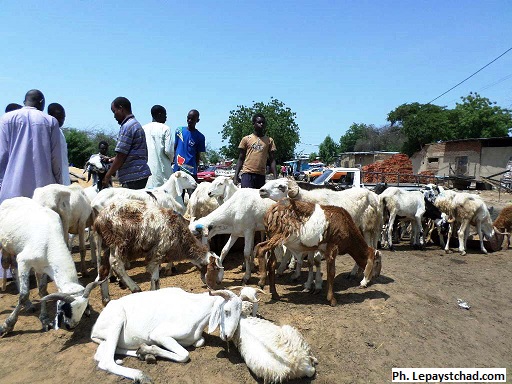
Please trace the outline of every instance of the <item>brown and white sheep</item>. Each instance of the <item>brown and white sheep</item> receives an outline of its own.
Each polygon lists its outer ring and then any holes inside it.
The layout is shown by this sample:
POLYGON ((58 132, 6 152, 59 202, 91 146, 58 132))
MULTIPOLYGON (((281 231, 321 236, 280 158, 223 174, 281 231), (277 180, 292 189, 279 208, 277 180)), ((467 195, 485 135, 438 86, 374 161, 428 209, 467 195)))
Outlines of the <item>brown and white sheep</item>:
MULTIPOLYGON (((185 219, 171 209, 160 207, 148 202, 127 199, 114 202, 100 212, 94 224, 94 228, 102 240, 102 246, 111 248, 110 258, 102 257, 98 280, 103 280, 109 275, 111 267, 133 293, 141 291, 139 287, 127 274, 124 267, 124 263, 141 257, 145 257, 147 271, 151 274, 151 290, 159 289, 159 267, 162 261, 172 261, 189 260, 201 270, 201 275, 204 280, 208 267, 215 267, 217 273, 209 272, 210 276, 218 281, 222 280, 223 270, 220 264, 216 264, 217 256, 209 251, 208 247, 195 238, 189 230, 185 219)), ((105 305, 109 301, 108 290, 105 283, 102 287, 103 301, 105 305)), ((207 282, 209 286, 213 286, 215 281, 207 282)))
POLYGON ((280 298, 275 288, 275 276, 274 271, 276 264, 275 255, 271 252, 266 266, 265 254, 280 245, 284 245, 294 252, 304 252, 319 250, 323 252, 327 263, 327 280, 328 286, 327 299, 332 306, 336 305, 336 300, 333 293, 333 288, 335 273, 335 255, 348 253, 355 261, 359 268, 364 269, 364 276, 360 286, 366 287, 372 278, 380 275, 381 265, 381 255, 379 251, 368 246, 360 231, 349 213, 343 208, 339 207, 322 205, 290 199, 285 199, 272 206, 265 215, 265 226, 269 239, 257 245, 256 254, 258 258, 260 271, 260 286, 264 285, 268 268, 270 290, 274 299, 280 298))

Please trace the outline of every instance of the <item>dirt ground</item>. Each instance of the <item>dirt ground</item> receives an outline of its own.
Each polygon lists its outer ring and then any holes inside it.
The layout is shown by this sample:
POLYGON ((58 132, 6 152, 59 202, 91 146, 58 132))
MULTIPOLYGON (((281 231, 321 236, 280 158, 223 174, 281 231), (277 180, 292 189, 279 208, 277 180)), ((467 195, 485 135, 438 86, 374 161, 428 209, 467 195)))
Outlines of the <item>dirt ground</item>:
MULTIPOLYGON (((512 288, 512 250, 483 255, 479 249, 470 249, 465 257, 455 252, 447 255, 438 246, 429 245, 425 251, 412 251, 407 243, 401 242, 395 252, 383 251, 382 275, 366 289, 359 289, 357 281, 345 279, 353 265, 349 256, 338 256, 336 268, 335 293, 339 305, 330 308, 325 297, 325 290, 317 295, 302 292, 301 284, 289 281, 290 271, 277 281, 281 300, 274 303, 268 295, 263 295, 259 311, 262 316, 279 324, 290 324, 299 329, 311 346, 319 362, 315 378, 290 381, 290 383, 391 383, 391 368, 396 367, 506 367, 512 373, 512 330, 512 310, 510 295, 512 288), (464 299, 472 307, 468 310, 457 306, 457 299, 464 299)), ((99 289, 91 294, 92 316, 84 319, 74 331, 59 330, 41 333, 37 314, 22 313, 13 332, 0 340, 1 372, 0 383, 128 383, 128 380, 97 369, 93 356, 97 347, 89 338, 91 329, 102 308, 99 289)), ((249 371, 232 343, 229 347, 215 334, 206 336, 206 347, 191 348, 191 360, 183 364, 162 360, 151 366, 134 358, 125 358, 123 365, 144 370, 157 383, 194 383, 227 384, 259 382, 249 371)), ((177 275, 161 278, 162 287, 177 286, 193 292, 204 292, 198 273, 189 263, 179 263, 177 275)), ((241 253, 235 251, 226 258, 225 287, 241 285, 241 253)), ((0 292, 0 321, 4 321, 15 305, 17 298, 15 285, 11 282, 5 292, 0 292)), ((493 217, 505 205, 512 202, 512 195, 489 191, 481 194, 488 203, 495 207, 493 217)), ((145 290, 149 290, 149 277, 139 263, 128 272, 145 290)), ((125 295, 129 292, 119 289, 116 284, 109 284, 113 299, 125 295)), ((32 281, 31 300, 37 300, 37 291, 32 281)), ((91 276, 80 280, 84 285, 95 278, 91 268, 91 276)), ((256 286, 258 275, 254 274, 249 284, 256 286)), ((307 270, 303 269, 300 283, 305 281, 307 270)), ((77 247, 73 256, 78 260, 77 247)), ((51 283, 49 291, 56 289, 51 283)))

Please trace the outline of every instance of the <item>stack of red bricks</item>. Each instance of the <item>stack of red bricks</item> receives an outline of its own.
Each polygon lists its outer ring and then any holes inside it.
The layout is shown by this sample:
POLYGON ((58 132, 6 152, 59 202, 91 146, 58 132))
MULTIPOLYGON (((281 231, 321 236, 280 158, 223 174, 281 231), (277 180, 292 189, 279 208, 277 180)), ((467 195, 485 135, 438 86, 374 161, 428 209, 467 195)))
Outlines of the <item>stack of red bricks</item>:
POLYGON ((408 156, 404 154, 396 154, 385 160, 376 162, 362 167, 363 175, 363 182, 368 183, 376 183, 380 182, 393 183, 411 183, 417 181, 413 173, 412 163, 408 156))

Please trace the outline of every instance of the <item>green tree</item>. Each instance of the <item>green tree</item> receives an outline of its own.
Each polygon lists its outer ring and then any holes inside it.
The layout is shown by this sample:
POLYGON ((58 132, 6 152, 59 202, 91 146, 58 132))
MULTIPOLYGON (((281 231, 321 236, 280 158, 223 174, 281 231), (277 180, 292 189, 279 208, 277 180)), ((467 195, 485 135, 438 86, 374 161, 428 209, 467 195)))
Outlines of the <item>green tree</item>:
POLYGON ((480 138, 503 137, 508 135, 512 127, 512 117, 511 110, 501 108, 487 98, 482 97, 477 93, 470 92, 467 97, 461 97, 462 103, 457 103, 455 109, 458 119, 455 131, 455 138, 480 138))
POLYGON ((313 162, 320 156, 315 152, 311 152, 313 153, 310 153, 308 158, 309 162, 313 162))
POLYGON ((320 158, 324 164, 328 165, 333 163, 335 159, 338 154, 339 148, 332 138, 328 135, 324 140, 319 146, 319 154, 320 158))
POLYGON ((391 127, 399 126, 402 134, 406 137, 401 150, 406 154, 411 155, 415 152, 421 149, 423 145, 440 140, 449 140, 454 138, 454 120, 453 111, 450 111, 443 107, 430 104, 421 104, 417 103, 403 104, 388 114, 388 120, 391 124, 391 127))
POLYGON ((216 164, 220 162, 221 160, 221 154, 216 150, 212 149, 210 145, 206 143, 205 163, 206 164, 216 164))
POLYGON ((68 150, 68 157, 69 163, 74 165, 76 167, 83 168, 85 164, 91 155, 98 152, 97 146, 92 141, 87 132, 78 130, 74 128, 64 128, 63 131, 66 139, 68 150))
POLYGON ((340 139, 339 144, 339 150, 341 153, 346 152, 351 152, 355 151, 355 148, 357 141, 367 136, 368 125, 362 123, 358 124, 357 123, 353 123, 346 132, 340 139))
POLYGON ((272 97, 269 103, 256 102, 251 106, 237 106, 237 109, 230 111, 230 115, 221 132, 223 141, 227 140, 227 144, 221 148, 221 153, 227 158, 232 158, 237 159, 239 155, 238 145, 243 137, 250 134, 254 131, 252 123, 252 118, 255 113, 261 113, 265 116, 267 124, 266 134, 274 139, 275 144, 277 148, 276 159, 276 163, 282 164, 285 161, 293 158, 295 147, 299 141, 299 128, 295 121, 296 114, 282 102, 272 97))

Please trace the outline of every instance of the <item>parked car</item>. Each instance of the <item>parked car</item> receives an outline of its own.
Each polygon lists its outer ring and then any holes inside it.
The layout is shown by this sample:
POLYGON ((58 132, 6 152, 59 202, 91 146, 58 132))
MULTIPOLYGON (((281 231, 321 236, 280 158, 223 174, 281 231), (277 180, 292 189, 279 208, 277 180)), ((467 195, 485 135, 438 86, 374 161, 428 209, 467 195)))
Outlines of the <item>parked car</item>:
POLYGON ((204 170, 200 172, 197 173, 197 178, 199 183, 200 182, 205 181, 210 182, 214 180, 216 176, 215 172, 217 168, 217 166, 209 166, 204 170))
POLYGON ((307 170, 299 172, 297 179, 301 181, 307 180, 312 181, 318 177, 323 174, 323 172, 327 169, 324 167, 314 167, 307 170))

